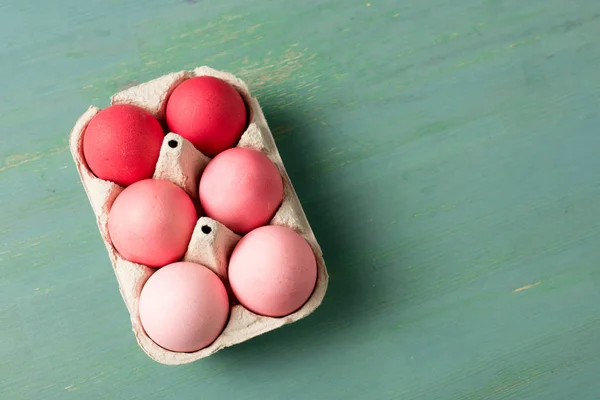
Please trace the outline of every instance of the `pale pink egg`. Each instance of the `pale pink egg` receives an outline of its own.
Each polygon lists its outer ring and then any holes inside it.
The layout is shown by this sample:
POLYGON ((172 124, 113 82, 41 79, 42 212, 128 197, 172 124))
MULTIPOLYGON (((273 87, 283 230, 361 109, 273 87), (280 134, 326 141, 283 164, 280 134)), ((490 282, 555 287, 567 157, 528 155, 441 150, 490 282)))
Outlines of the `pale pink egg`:
POLYGON ((240 148, 234 148, 225 151, 216 156, 207 166, 201 178, 199 188, 199 196, 202 207, 207 216, 221 222, 230 229, 238 233, 246 233, 269 222, 281 204, 283 197, 283 183, 282 178, 275 164, 264 154, 255 150, 240 148))
POLYGON ((197 214, 192 200, 183 190, 173 183, 163 180, 146 179, 135 183, 129 186, 118 196, 113 204, 109 214, 108 227, 110 238, 114 246, 122 257, 130 261, 156 268, 160 267, 178 260, 183 256, 186 251, 197 220, 197 214))
POLYGON ((274 317, 281 317, 292 313, 302 307, 311 295, 316 284, 317 272, 316 260, 312 249, 302 236, 287 227, 275 226, 265 226, 254 230, 242 238, 234 250, 230 260, 228 273, 231 287, 234 294, 243 306, 257 314, 274 317))
POLYGON ((202 265, 188 262, 178 262, 166 266, 156 271, 148 280, 142 289, 139 301, 139 312, 142 325, 146 333, 155 343, 164 348, 176 352, 191 352, 199 350, 211 344, 220 334, 224 328, 229 314, 229 301, 225 287, 217 275, 202 265))

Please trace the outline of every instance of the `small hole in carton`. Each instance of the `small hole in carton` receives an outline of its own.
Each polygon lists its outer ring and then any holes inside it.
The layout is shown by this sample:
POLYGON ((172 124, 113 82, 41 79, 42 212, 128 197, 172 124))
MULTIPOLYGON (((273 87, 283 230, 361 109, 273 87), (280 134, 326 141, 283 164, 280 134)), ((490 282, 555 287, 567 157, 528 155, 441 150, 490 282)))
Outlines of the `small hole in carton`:
POLYGON ((176 148, 178 145, 178 141, 174 140, 169 140, 168 143, 169 147, 174 148, 176 148))
POLYGON ((201 231, 205 234, 210 234, 212 232, 212 228, 211 227, 207 225, 204 225, 201 227, 201 231))

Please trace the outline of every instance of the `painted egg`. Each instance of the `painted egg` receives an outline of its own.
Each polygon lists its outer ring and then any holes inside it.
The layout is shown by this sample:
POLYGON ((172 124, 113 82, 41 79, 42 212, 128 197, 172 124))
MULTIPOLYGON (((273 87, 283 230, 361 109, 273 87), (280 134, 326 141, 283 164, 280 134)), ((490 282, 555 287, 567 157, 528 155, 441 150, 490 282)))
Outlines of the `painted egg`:
POLYGON ((301 308, 311 295, 315 286, 317 277, 317 269, 315 256, 311 248, 304 238, 290 228, 278 226, 267 226, 256 229, 244 236, 235 248, 231 257, 228 271, 231 288, 238 301, 245 307, 257 314, 273 317, 281 317, 292 313, 301 308))
POLYGON ((142 325, 146 333, 155 343, 164 348, 176 352, 191 352, 199 350, 211 344, 220 334, 224 328, 229 314, 229 299, 225 288, 218 276, 202 265, 188 262, 178 262, 166 266, 156 271, 148 280, 142 289, 139 301, 139 312, 142 325))
POLYGON ((207 76, 202 76, 189 79, 177 86, 169 97, 166 108, 166 120, 170 131, 178 134, 190 141, 199 151, 208 156, 212 157, 223 151, 236 145, 245 129, 247 121, 247 112, 245 103, 242 97, 232 85, 218 78, 207 76))
POLYGON ((83 141, 83 152, 85 160, 92 173, 101 179, 114 182, 122 186, 126 186, 143 179, 151 178, 158 160, 161 146, 164 138, 164 132, 159 122, 153 115, 138 107, 130 105, 113 105, 101 111, 92 118, 84 132, 83 141))
POLYGON ((135 183, 124 189, 114 202, 109 213, 108 228, 111 241, 118 252, 127 260, 152 267, 157 268, 178 260, 183 256, 186 251, 197 220, 197 214, 192 200, 183 190, 173 183, 163 180, 146 179, 135 183))
POLYGON ((221 222, 230 229, 238 233, 246 233, 269 222, 281 204, 283 197, 283 183, 282 178, 275 164, 264 154, 255 150, 239 148, 234 148, 225 151, 209 162, 201 178, 199 188, 199 196, 202 207, 207 216, 221 222))

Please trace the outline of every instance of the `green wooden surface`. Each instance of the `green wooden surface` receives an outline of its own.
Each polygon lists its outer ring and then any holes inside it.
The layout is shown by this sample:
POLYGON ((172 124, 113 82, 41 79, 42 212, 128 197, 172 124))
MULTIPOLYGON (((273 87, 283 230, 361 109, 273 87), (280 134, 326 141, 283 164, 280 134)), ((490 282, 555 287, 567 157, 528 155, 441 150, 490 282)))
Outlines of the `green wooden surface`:
POLYGON ((600 6, 597 0, 431 0, 313 1, 73 0, 41 1, 0 0, 0 113, 2 140, 0 151, 0 399, 600 399, 600 155, 600 6), (262 104, 287 167, 325 254, 332 281, 324 303, 312 317, 187 366, 169 368, 152 362, 135 343, 111 267, 67 147, 68 131, 89 104, 105 107, 111 93, 162 74, 205 64, 232 72, 246 79, 262 104))

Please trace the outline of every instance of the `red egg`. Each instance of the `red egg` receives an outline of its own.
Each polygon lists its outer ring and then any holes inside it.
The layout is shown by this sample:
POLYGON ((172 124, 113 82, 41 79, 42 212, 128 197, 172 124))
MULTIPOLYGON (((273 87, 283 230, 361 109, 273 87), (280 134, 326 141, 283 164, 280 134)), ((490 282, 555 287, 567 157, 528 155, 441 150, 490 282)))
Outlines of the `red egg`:
POLYGON ((235 88, 228 83, 218 78, 207 76, 203 76, 188 79, 175 88, 168 100, 166 108, 166 120, 170 131, 178 134, 192 142, 197 149, 206 155, 212 157, 225 150, 234 146, 239 140, 245 128, 247 120, 247 113, 244 101, 235 88))
POLYGON ((142 289, 139 301, 139 312, 142 325, 148 336, 156 343, 166 349, 177 352, 193 352, 208 346, 219 336, 226 324, 229 313, 229 299, 225 288, 218 276, 202 265, 188 262, 178 262, 166 266, 155 272, 148 280, 142 289))
POLYGON ((113 105, 101 111, 92 118, 84 133, 83 140, 83 151, 85 160, 89 168, 98 178, 114 182, 122 186, 126 186, 143 179, 151 178, 157 163, 164 135, 163 129, 157 119, 146 111, 138 107, 130 105, 113 105))
POLYGON ((299 309, 310 297, 316 284, 317 274, 316 260, 313 251, 304 238, 290 228, 270 225, 254 230, 242 238, 235 248, 231 257, 228 269, 229 280, 233 293, 243 306, 257 314, 274 317, 281 317, 292 313, 299 309))
POLYGON ((223 152, 209 162, 201 178, 199 188, 199 196, 202 207, 207 216, 220 222, 237 233, 246 233, 269 222, 281 204, 283 196, 283 181, 278 169, 268 157, 259 151, 241 148, 233 148, 223 152))
POLYGON ((197 215, 194 204, 190 198, 183 190, 173 183, 163 180, 146 179, 135 183, 125 189, 115 200, 110 210, 108 222, 108 229, 111 241, 116 249, 126 260, 156 268, 160 267, 178 260, 185 254, 197 220, 197 215))

